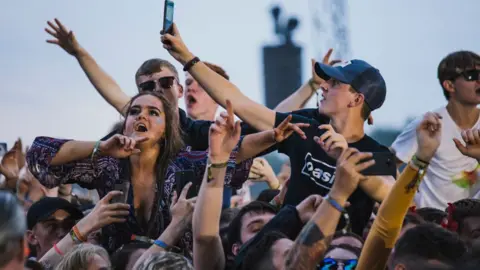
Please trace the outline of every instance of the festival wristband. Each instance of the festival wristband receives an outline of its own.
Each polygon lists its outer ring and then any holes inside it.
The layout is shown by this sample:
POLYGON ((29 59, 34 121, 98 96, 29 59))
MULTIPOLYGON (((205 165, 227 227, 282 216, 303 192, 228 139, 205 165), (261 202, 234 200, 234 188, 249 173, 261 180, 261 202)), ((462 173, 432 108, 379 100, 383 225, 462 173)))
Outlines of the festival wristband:
POLYGON ((61 256, 64 256, 64 253, 58 248, 56 242, 53 246, 54 249, 57 254, 61 256))
POLYGON ((420 169, 425 169, 429 164, 429 163, 420 159, 415 155, 414 155, 411 160, 411 161, 413 164, 414 165, 420 169))
POLYGON ((156 240, 155 239, 154 244, 157 246, 166 250, 168 249, 168 245, 164 242, 160 240, 156 240))
POLYGON ((199 62, 200 62, 200 59, 198 57, 194 57, 194 58, 187 62, 184 67, 183 70, 183 71, 188 72, 193 66, 199 62))
POLYGON ((345 210, 339 203, 328 195, 323 199, 326 200, 328 202, 336 209, 340 212, 344 212, 345 210))

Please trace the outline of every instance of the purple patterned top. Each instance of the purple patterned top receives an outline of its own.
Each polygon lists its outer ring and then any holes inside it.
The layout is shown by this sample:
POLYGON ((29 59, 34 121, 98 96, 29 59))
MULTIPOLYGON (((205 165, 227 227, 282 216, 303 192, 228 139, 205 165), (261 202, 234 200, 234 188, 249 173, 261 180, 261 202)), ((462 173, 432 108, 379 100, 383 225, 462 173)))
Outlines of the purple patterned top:
MULTIPOLYGON (((85 188, 96 189, 101 198, 114 189, 116 184, 121 184, 125 181, 129 181, 131 175, 126 175, 125 162, 112 157, 105 156, 97 158, 94 164, 89 158, 58 166, 51 166, 50 163, 63 144, 70 140, 66 140, 44 137, 37 137, 34 141, 27 154, 27 162, 29 170, 45 187, 50 188, 69 183, 76 183, 85 188)), ((206 168, 207 156, 207 151, 191 151, 187 149, 180 152, 175 160, 171 162, 166 171, 164 185, 164 196, 158 200, 157 210, 150 218, 153 225, 148 231, 140 226, 134 214, 133 201, 133 189, 130 187, 127 203, 131 204, 131 211, 126 223, 109 225, 103 228, 103 245, 109 252, 113 252, 122 245, 128 243, 132 234, 147 236, 152 239, 157 239, 163 230, 170 222, 170 216, 169 209, 172 196, 176 187, 175 180, 175 172, 183 170, 193 170, 196 180, 201 182, 206 168)), ((250 168, 252 164, 252 158, 237 165, 235 161, 242 139, 237 146, 231 154, 226 173, 225 185, 239 188, 247 180, 250 168)), ((193 245, 191 232, 187 232, 181 240, 180 246, 191 252, 193 245)))

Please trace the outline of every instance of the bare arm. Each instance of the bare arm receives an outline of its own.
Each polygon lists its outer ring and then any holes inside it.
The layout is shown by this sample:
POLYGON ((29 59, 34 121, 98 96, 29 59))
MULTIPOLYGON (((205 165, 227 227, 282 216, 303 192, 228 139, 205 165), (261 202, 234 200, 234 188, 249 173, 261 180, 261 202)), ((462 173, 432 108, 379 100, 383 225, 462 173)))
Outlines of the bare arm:
POLYGON ((60 165, 87 158, 91 155, 94 149, 96 142, 78 141, 69 141, 63 144, 59 150, 53 158, 50 164, 54 166, 60 165))
POLYGON ((303 108, 315 92, 316 89, 312 86, 312 81, 310 80, 298 89, 279 104, 273 109, 277 112, 281 112, 285 113, 289 112, 303 108))
POLYGON ((371 176, 366 180, 361 182, 359 185, 364 192, 369 195, 369 197, 373 199, 378 202, 382 202, 388 195, 392 187, 396 180, 391 176, 371 176))
POLYGON ((54 39, 47 40, 48 43, 55 44, 77 59, 81 67, 90 81, 103 98, 119 112, 124 116, 124 110, 130 99, 130 97, 124 93, 118 84, 98 65, 94 59, 85 49, 81 47, 73 32, 68 30, 57 18, 54 22, 49 21, 48 24, 50 28, 45 28, 46 32, 51 35, 54 39))
POLYGON ((125 115, 126 106, 131 99, 121 88, 113 78, 109 75, 98 65, 93 57, 85 50, 81 49, 76 56, 76 58, 87 77, 98 92, 104 99, 120 113, 123 115, 125 115))
POLYGON ((223 269, 225 265, 224 253, 219 232, 220 228, 221 204, 222 206, 225 172, 225 168, 207 168, 202 183, 193 216, 194 258, 194 264, 197 269, 223 269), (208 172, 210 169, 211 175, 208 179, 208 172))

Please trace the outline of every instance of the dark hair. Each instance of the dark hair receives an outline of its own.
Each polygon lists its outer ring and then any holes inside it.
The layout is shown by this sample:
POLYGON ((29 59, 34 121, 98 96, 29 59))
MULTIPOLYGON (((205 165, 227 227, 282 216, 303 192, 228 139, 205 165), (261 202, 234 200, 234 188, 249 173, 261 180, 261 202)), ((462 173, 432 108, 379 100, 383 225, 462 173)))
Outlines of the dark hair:
POLYGON ((260 238, 258 242, 248 247, 248 248, 242 261, 242 270, 275 270, 273 263, 272 257, 273 257, 272 247, 278 240, 283 239, 288 237, 282 233, 276 231, 272 231, 266 233, 260 238))
POLYGON ((447 225, 450 230, 458 232, 461 232, 463 228, 463 222, 465 218, 474 216, 475 217, 480 216, 480 200, 476 199, 471 199, 463 199, 455 202, 447 207, 446 212, 448 212, 448 223, 447 225))
MULTIPOLYGON (((363 105, 362 103, 361 116, 364 121, 368 120, 369 115, 370 117, 371 110, 367 103, 364 101, 363 105)), ((353 88, 353 87, 350 87, 350 92, 355 93, 360 93, 353 88)))
POLYGON ((458 236, 458 235, 446 230, 435 224, 429 223, 425 223, 408 230, 404 234, 395 244, 395 250, 392 256, 392 267, 399 263, 406 264, 410 262, 414 262, 433 260, 437 260, 442 263, 449 265, 453 265, 461 261, 467 251, 466 245, 458 236))
POLYGON ((273 200, 275 196, 277 196, 280 192, 280 190, 276 189, 265 189, 259 194, 256 200, 268 203, 273 200))
POLYGON ((364 239, 360 236, 352 232, 349 232, 341 230, 342 231, 340 231, 335 232, 332 242, 333 241, 336 239, 344 237, 350 237, 354 238, 359 241, 362 245, 362 247, 364 243, 364 239))
MULTIPOLYGON (((176 109, 172 105, 166 98, 166 97, 155 92, 141 92, 132 98, 128 105, 127 115, 123 124, 122 132, 125 130, 126 122, 133 103, 139 97, 147 95, 153 96, 160 100, 162 103, 165 116, 165 134, 159 143, 161 146, 161 152, 156 161, 156 175, 157 189, 159 193, 159 198, 163 198, 165 176, 166 170, 170 162, 175 159, 180 150, 184 147, 183 134, 180 125, 176 109)), ((127 177, 131 177, 130 173, 131 173, 130 163, 127 158, 121 162, 123 162, 122 166, 125 166, 127 177)), ((162 222, 160 231, 163 231, 164 224, 162 222)), ((159 219, 163 221, 163 217, 159 219)))
POLYGON ((253 201, 241 208, 239 212, 231 222, 228 230, 229 250, 226 250, 226 252, 231 252, 231 247, 236 243, 241 243, 241 236, 242 220, 245 215, 249 213, 257 213, 261 214, 268 213, 276 214, 276 211, 274 207, 267 203, 258 201, 253 201))
POLYGON ((229 76, 223 68, 219 66, 212 63, 203 61, 204 64, 209 68, 214 71, 221 76, 227 80, 231 79, 230 78, 229 76))
POLYGON ((407 212, 407 213, 404 218, 402 226, 403 227, 409 224, 420 225, 420 224, 424 224, 425 222, 422 217, 415 212, 407 212))
POLYGON ((16 197, 11 193, 7 191, 0 191, 0 214, 0 268, 4 267, 7 264, 14 259, 23 257, 23 241, 27 226, 25 214, 16 197))
POLYGON ((173 72, 178 82, 179 78, 178 72, 177 70, 173 64, 166 60, 157 58, 153 58, 146 61, 139 67, 135 75, 135 79, 137 80, 140 76, 146 75, 150 75, 155 73, 160 72, 165 68, 166 68, 173 72))
POLYGON ((112 268, 115 270, 125 270, 128 263, 132 254, 136 251, 140 249, 149 249, 151 246, 151 244, 143 242, 134 242, 122 246, 114 252, 111 256, 112 268))
POLYGON ((434 223, 440 225, 441 225, 444 220, 447 216, 446 212, 439 209, 428 207, 424 207, 415 210, 418 215, 422 217, 425 221, 434 223))
POLYGON ((447 80, 452 80, 462 72, 469 69, 475 69, 480 63, 480 56, 473 52, 469 51, 457 51, 449 54, 442 59, 438 66, 437 76, 440 84, 443 90, 444 96, 448 101, 450 97, 450 93, 443 87, 443 82, 447 80))

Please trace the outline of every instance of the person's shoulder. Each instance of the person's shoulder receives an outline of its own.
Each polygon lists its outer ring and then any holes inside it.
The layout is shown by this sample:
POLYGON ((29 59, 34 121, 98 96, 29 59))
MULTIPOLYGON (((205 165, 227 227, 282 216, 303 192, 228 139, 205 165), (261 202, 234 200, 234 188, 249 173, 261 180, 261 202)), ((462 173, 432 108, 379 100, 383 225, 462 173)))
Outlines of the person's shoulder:
POLYGON ((292 110, 291 114, 299 115, 310 119, 314 119, 316 121, 321 124, 325 124, 330 122, 330 118, 327 116, 319 112, 318 108, 307 108, 309 109, 305 109, 293 111, 292 110))
POLYGON ((392 152, 390 148, 380 143, 373 138, 367 135, 365 135, 361 140, 355 143, 354 142, 354 147, 356 147, 361 151, 381 152, 392 152))

